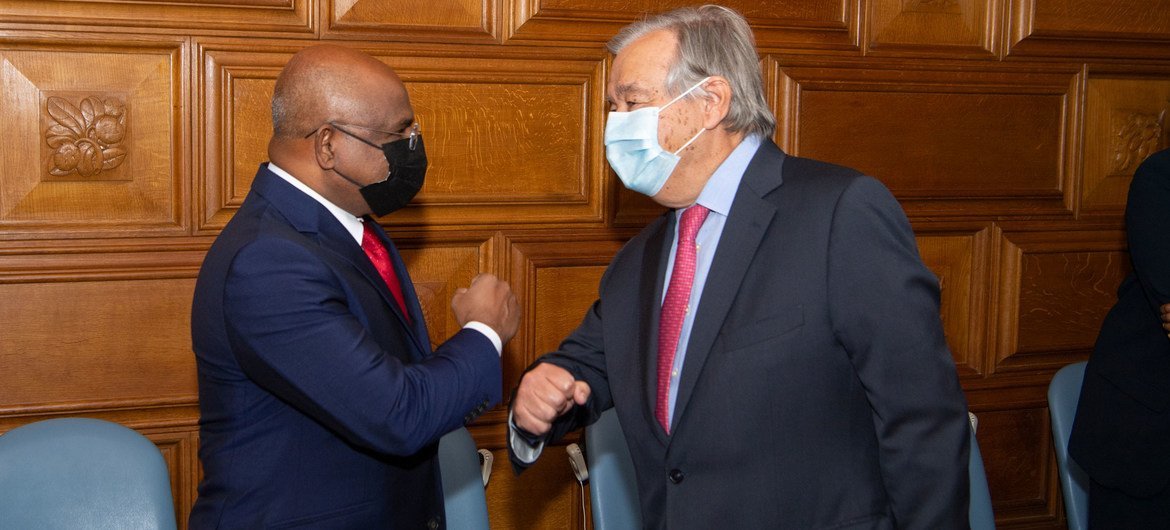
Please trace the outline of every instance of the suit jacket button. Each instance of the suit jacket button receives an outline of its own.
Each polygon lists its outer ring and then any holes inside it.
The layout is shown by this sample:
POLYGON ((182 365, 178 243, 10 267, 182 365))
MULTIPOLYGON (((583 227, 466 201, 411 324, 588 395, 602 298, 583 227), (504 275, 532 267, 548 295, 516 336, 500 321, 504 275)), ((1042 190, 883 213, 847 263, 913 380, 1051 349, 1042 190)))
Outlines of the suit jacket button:
POLYGON ((433 518, 432 518, 427 521, 427 528, 431 530, 435 530, 439 528, 439 523, 437 519, 437 517, 433 518))
POLYGON ((668 476, 669 480, 674 484, 678 484, 682 482, 685 478, 685 474, 681 470, 677 469, 673 469, 669 471, 668 476))

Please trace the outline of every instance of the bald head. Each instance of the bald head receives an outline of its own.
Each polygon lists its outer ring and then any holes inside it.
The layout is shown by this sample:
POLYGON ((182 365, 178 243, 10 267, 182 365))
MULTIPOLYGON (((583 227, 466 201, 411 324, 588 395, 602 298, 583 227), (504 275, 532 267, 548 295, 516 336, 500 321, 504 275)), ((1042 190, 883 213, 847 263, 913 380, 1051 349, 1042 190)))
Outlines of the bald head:
POLYGON ((335 45, 320 45, 304 49, 293 56, 277 78, 272 104, 274 132, 268 146, 269 160, 336 205, 357 216, 368 214, 371 210, 359 191, 362 186, 385 180, 389 170, 388 162, 378 145, 399 138, 393 134, 410 127, 415 118, 405 87, 391 68, 363 52, 335 45), (360 133, 361 141, 354 138, 360 133))
POLYGON ((294 55, 286 65, 277 79, 272 104, 273 140, 290 140, 302 138, 323 124, 333 121, 373 126, 382 125, 360 122, 376 109, 409 106, 406 90, 401 81, 391 68, 374 58, 360 51, 335 45, 318 45, 303 50, 294 55))

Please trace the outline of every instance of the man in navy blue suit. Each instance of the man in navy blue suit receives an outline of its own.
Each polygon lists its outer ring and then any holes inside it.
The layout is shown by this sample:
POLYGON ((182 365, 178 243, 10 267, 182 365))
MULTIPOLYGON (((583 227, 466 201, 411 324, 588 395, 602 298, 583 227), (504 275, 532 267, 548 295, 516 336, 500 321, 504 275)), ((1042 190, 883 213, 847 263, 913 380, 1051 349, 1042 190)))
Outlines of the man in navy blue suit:
POLYGON ((500 351, 517 330, 520 309, 507 283, 484 273, 453 295, 451 307, 463 329, 433 351, 423 315, 405 267, 393 244, 370 215, 384 215, 407 204, 421 187, 427 164, 423 141, 404 85, 388 66, 361 52, 337 46, 316 46, 297 53, 278 76, 272 104, 274 132, 268 150, 270 161, 259 168, 247 198, 208 252, 199 276, 192 309, 192 334, 198 369, 201 413, 199 454, 205 473, 190 520, 191 528, 440 528, 446 526, 436 450, 439 437, 467 422, 501 400, 500 351))
POLYGON ((1119 286, 1117 301, 1105 318, 1086 368, 1078 406, 1069 442, 1069 454, 1089 475, 1089 528, 1164 528, 1170 525, 1170 383, 1170 320, 1167 313, 1170 308, 1170 187, 1170 148, 1149 155, 1136 170, 1127 197, 1125 220, 1132 271, 1119 286))

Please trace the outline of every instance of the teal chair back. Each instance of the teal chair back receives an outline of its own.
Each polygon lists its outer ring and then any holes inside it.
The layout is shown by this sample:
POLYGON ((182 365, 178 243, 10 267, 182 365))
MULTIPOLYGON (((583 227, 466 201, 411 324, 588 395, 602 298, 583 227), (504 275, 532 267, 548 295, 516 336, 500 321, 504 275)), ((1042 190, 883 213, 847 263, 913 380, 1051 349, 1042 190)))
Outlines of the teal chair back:
POLYGON ((486 457, 477 449, 472 437, 466 428, 460 428, 440 438, 439 457, 442 486, 444 494, 447 528, 465 530, 488 530, 489 524, 485 492, 486 478, 490 473, 490 452, 486 456, 487 460, 480 461, 486 457))
POLYGON ((1084 471, 1068 455, 1068 443, 1074 420, 1087 362, 1078 362, 1063 367, 1055 375, 1048 388, 1048 399, 1053 439, 1066 515, 1068 530, 1085 530, 1088 526, 1088 498, 1087 489, 1089 481, 1084 471))
POLYGON ((150 440, 133 430, 115 423, 90 418, 62 418, 39 421, 19 427, 0 436, 0 528, 73 529, 175 529, 176 525, 168 468, 159 450, 150 440))
POLYGON ((640 508, 633 463, 615 410, 611 408, 602 414, 598 421, 586 428, 584 433, 586 448, 585 452, 588 474, 588 483, 594 530, 620 530, 642 527, 640 508))
POLYGON ((981 453, 976 437, 978 422, 974 414, 968 413, 971 427, 969 437, 970 446, 969 459, 969 523, 972 530, 994 530, 995 526, 991 500, 981 453))

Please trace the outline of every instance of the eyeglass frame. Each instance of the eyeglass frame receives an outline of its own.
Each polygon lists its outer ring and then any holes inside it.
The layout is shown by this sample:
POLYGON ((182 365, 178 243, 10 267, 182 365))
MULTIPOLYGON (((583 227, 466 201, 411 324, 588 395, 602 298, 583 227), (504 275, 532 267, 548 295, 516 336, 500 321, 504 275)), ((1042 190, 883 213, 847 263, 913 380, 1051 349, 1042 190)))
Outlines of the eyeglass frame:
MULTIPOLYGON (((409 132, 394 132, 353 124, 343 124, 347 127, 354 127, 370 131, 399 137, 408 140, 408 149, 413 152, 417 147, 421 133, 419 123, 415 122, 408 127, 409 132)), ((336 122, 331 121, 316 128, 308 133, 304 138, 309 138, 323 127, 327 125, 336 129, 349 136, 377 149, 382 149, 382 145, 376 144, 349 131, 342 127, 336 122)))

